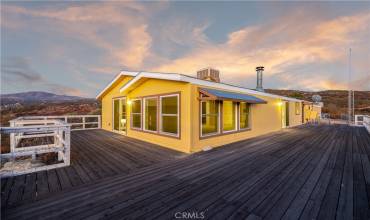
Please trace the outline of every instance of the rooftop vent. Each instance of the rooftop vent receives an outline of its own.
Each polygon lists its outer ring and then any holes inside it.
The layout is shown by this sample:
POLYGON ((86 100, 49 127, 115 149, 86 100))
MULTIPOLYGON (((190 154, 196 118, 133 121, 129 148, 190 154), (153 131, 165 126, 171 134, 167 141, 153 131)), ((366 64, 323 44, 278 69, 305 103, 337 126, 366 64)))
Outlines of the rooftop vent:
POLYGON ((259 91, 263 92, 264 90, 262 85, 263 83, 263 75, 264 67, 262 66, 258 66, 260 67, 256 67, 257 77, 257 83, 256 90, 259 91))
POLYGON ((215 82, 220 82, 219 72, 220 71, 210 67, 208 68, 202 69, 198 71, 197 72, 197 78, 204 80, 207 80, 215 82))

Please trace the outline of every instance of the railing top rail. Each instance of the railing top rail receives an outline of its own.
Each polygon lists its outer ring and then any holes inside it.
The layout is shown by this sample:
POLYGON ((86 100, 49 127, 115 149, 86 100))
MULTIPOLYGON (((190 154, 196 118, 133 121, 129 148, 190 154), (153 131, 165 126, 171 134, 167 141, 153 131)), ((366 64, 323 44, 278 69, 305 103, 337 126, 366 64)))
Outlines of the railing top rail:
POLYGON ((22 116, 15 119, 9 121, 15 121, 31 119, 46 118, 67 118, 65 117, 70 118, 83 117, 87 118, 85 117, 100 117, 100 115, 53 115, 49 116, 22 116))
POLYGON ((71 126, 72 125, 65 124, 61 124, 59 125, 44 125, 30 126, 12 127, 0 127, 0 133, 6 134, 11 133, 30 132, 46 131, 65 130, 70 128, 71 126))
POLYGON ((11 127, 29 127, 34 126, 34 128, 39 127, 37 128, 44 127, 49 127, 49 128, 53 125, 69 125, 71 128, 71 130, 100 129, 101 127, 101 115, 53 115, 51 116, 23 116, 9 121, 11 127))
POLYGON ((42 120, 40 119, 34 120, 26 119, 22 119, 24 120, 12 121, 15 122, 17 124, 34 124, 41 123, 39 124, 49 123, 60 124, 64 124, 66 123, 60 120, 52 119, 46 119, 42 120))

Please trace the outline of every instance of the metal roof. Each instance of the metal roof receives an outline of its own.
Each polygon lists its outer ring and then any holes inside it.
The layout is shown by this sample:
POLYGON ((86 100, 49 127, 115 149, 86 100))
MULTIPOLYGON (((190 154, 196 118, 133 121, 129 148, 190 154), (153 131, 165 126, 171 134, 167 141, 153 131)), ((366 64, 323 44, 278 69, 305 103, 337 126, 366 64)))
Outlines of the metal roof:
POLYGON ((200 91, 207 95, 212 96, 213 96, 218 99, 227 100, 235 100, 244 101, 248 103, 259 104, 264 104, 268 103, 264 100, 251 95, 237 93, 219 90, 205 88, 201 88, 200 91))
POLYGON ((216 89, 227 90, 234 92, 241 93, 247 93, 253 95, 259 95, 265 97, 269 97, 281 99, 287 101, 302 102, 303 100, 282 96, 264 92, 260 92, 255 90, 233 85, 227 84, 222 82, 218 83, 206 80, 202 80, 195 77, 177 73, 169 73, 147 72, 137 72, 125 71, 123 70, 103 91, 98 94, 97 99, 100 99, 107 90, 112 86, 114 82, 118 80, 120 76, 124 75, 129 76, 135 77, 127 83, 121 87, 120 91, 121 93, 130 87, 142 78, 151 78, 168 80, 185 82, 194 84, 199 86, 212 87, 216 89))

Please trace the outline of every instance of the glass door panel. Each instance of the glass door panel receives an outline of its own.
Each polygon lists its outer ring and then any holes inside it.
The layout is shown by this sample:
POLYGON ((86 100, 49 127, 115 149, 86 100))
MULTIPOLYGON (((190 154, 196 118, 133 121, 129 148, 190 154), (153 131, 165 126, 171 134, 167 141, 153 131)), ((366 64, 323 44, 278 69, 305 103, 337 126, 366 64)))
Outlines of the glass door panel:
POLYGON ((124 98, 116 98, 118 99, 113 99, 113 131, 124 133, 126 132, 126 121, 127 123, 126 116, 126 99, 124 98))
POLYGON ((119 111, 120 107, 119 102, 120 100, 119 99, 115 99, 114 101, 113 99, 113 130, 115 131, 119 131, 119 117, 120 113, 119 111))

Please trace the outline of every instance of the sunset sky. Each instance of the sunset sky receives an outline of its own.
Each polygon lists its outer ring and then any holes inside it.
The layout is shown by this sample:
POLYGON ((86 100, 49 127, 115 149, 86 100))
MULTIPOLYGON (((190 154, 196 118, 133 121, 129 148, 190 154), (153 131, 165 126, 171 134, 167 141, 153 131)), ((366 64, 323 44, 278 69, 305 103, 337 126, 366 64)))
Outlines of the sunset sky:
POLYGON ((1 4, 1 94, 28 91, 46 91, 62 94, 95 97, 114 77, 121 70, 173 72, 194 75, 197 69, 210 66, 221 70, 221 81, 255 89, 256 80, 255 67, 261 65, 265 66, 264 81, 264 88, 311 90, 347 89, 348 67, 348 49, 352 47, 352 57, 353 87, 357 90, 370 90, 370 2, 295 3, 291 2, 281 3, 264 2, 260 3, 248 2, 227 3, 165 2, 100 3, 96 2, 62 3, 35 2, 31 3, 8 2, 1 4))

